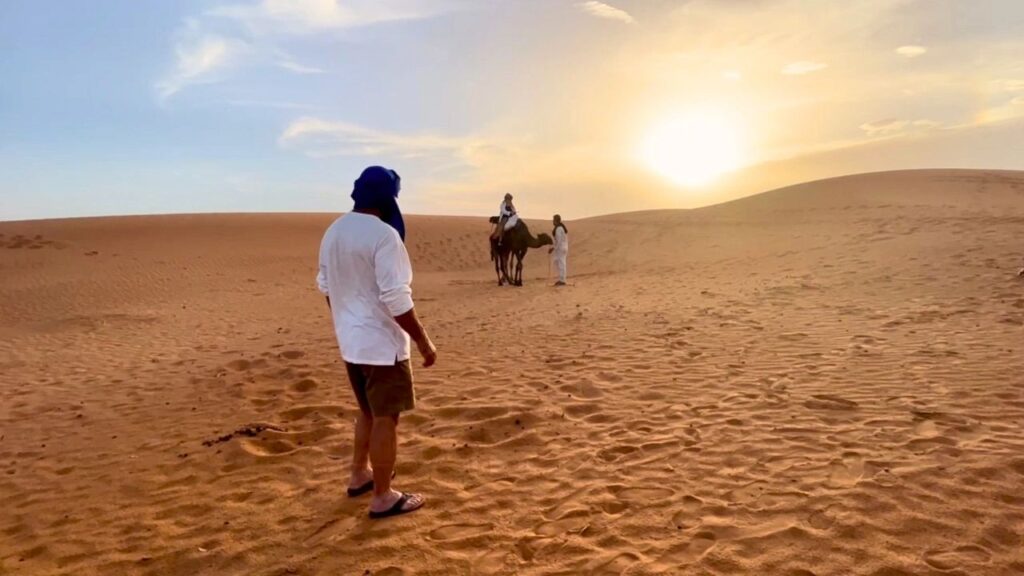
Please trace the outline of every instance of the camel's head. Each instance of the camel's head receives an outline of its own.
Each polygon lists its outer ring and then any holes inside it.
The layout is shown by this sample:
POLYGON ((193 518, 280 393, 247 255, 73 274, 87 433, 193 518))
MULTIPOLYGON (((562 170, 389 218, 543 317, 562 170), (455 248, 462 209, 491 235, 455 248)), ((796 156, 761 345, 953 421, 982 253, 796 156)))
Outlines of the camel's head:
POLYGON ((540 233, 537 237, 540 246, 553 245, 553 241, 550 235, 544 233, 540 233))
POLYGON ((493 224, 497 224, 499 221, 499 217, 497 216, 491 216, 489 220, 490 223, 493 224))

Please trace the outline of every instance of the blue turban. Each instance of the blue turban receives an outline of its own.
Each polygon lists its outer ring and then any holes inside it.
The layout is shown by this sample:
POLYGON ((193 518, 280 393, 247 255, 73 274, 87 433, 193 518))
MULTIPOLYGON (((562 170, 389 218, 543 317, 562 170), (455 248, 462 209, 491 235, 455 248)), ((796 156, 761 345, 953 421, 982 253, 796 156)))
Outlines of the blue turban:
POLYGON ((354 209, 373 209, 380 212, 382 220, 391 226, 397 231, 404 242, 405 238, 405 224, 397 200, 400 189, 400 176, 393 170, 379 166, 372 166, 365 169, 354 184, 354 189, 351 196, 354 201, 354 209))

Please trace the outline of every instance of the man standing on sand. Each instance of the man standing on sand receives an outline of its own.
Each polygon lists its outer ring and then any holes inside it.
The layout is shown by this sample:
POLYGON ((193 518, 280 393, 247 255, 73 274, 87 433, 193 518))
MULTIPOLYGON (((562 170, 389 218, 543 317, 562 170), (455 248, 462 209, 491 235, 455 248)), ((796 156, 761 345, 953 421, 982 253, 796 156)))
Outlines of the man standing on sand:
POLYGON ((567 277, 567 264, 568 242, 567 229, 563 223, 560 215, 556 214, 553 218, 553 223, 554 227, 552 235, 554 239, 554 245, 549 251, 554 262, 558 275, 558 279, 554 286, 565 286, 567 277))
POLYGON ((320 247, 317 283, 330 308, 339 346, 360 411, 355 422, 353 456, 348 494, 352 498, 372 491, 369 514, 371 518, 382 518, 415 511, 426 503, 422 495, 399 492, 391 488, 397 450, 397 427, 400 413, 414 408, 415 399, 410 361, 410 336, 415 342, 427 368, 436 362, 436 349, 417 318, 411 294, 412 268, 404 245, 405 227, 397 201, 401 180, 395 171, 375 165, 366 169, 355 182, 353 210, 334 221, 326 231, 320 247))

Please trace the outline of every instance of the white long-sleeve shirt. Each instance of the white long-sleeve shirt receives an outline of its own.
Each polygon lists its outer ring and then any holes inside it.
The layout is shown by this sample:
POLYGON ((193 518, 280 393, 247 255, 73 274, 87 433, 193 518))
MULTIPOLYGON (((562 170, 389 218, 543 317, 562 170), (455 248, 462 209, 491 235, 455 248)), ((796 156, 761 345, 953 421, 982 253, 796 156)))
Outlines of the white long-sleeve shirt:
POLYGON ((333 321, 341 355, 347 363, 371 365, 390 365, 410 357, 410 340, 408 335, 393 319, 414 307, 411 293, 412 269, 406 249, 397 231, 375 216, 352 212, 337 219, 326 231, 320 247, 317 283, 321 292, 330 298, 333 321))
POLYGON ((518 217, 514 207, 512 207, 507 203, 503 201, 499 210, 500 217, 507 218, 504 225, 504 231, 510 230, 515 227, 518 222, 518 217))
POLYGON ((562 226, 558 226, 554 232, 554 251, 558 253, 564 254, 568 252, 568 239, 566 231, 562 226))

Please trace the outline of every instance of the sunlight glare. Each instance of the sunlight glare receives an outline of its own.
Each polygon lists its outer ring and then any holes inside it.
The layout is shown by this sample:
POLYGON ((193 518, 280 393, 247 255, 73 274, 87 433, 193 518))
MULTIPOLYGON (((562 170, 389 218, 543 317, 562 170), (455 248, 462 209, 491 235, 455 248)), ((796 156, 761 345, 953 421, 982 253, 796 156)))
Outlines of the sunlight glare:
POLYGON ((649 130, 640 152, 641 159, 654 171, 680 186, 695 187, 710 184, 724 174, 735 170, 743 164, 743 157, 739 126, 730 116, 715 112, 705 111, 667 117, 649 130))

